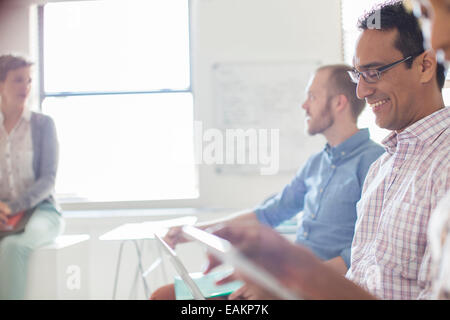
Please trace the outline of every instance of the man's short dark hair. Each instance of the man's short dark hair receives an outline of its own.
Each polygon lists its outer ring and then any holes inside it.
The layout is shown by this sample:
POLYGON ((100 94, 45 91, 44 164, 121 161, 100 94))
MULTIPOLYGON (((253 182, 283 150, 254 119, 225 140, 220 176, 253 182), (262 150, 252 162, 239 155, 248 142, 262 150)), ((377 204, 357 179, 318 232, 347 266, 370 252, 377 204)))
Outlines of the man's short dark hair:
MULTIPOLYGON (((372 29, 372 21, 378 17, 380 21, 375 24, 375 28, 381 30, 398 30, 398 35, 396 41, 395 39, 394 47, 402 53, 404 58, 411 55, 415 58, 416 57, 425 51, 424 44, 424 38, 418 20, 413 12, 409 12, 405 7, 402 1, 396 0, 398 1, 389 1, 381 5, 375 6, 371 11, 360 18, 358 22, 358 29, 363 30, 372 29)), ((442 90, 445 82, 445 66, 438 62, 436 73, 437 82, 440 89, 442 90)), ((413 61, 411 58, 410 60, 405 62, 408 68, 411 68, 413 61)))
POLYGON ((350 105, 352 115, 355 120, 355 122, 363 110, 366 104, 364 99, 359 99, 356 94, 356 85, 351 79, 348 72, 354 70, 351 66, 344 64, 336 64, 334 65, 326 65, 318 68, 316 72, 320 71, 325 70, 329 71, 327 82, 327 90, 334 95, 342 94, 346 97, 350 105))

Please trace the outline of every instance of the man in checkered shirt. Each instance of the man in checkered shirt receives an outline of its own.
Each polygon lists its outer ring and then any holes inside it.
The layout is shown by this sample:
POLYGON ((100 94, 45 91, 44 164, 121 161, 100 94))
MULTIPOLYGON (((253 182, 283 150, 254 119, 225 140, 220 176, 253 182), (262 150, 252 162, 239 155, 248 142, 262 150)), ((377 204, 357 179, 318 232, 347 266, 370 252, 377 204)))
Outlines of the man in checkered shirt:
MULTIPOLYGON (((449 288, 448 256, 450 241, 445 236, 449 234, 450 184, 450 108, 444 106, 441 90, 445 78, 442 66, 437 65, 434 53, 424 50, 422 33, 413 14, 405 10, 401 4, 389 4, 383 6, 378 14, 373 11, 360 21, 360 27, 363 31, 358 41, 354 61, 355 70, 350 74, 357 84, 357 93, 360 98, 365 98, 375 113, 377 125, 393 131, 383 142, 387 152, 372 164, 364 184, 362 197, 358 205, 358 216, 351 253, 351 266, 346 276, 349 281, 326 266, 307 248, 291 243, 273 231, 262 226, 255 226, 250 230, 245 226, 229 226, 215 232, 240 248, 243 253, 277 277, 280 283, 301 297, 311 299, 434 299, 448 298, 449 288), (371 29, 367 24, 377 26, 372 17, 380 17, 378 28, 371 29)), ((217 262, 211 257, 209 269, 217 262)), ((443 29, 441 36, 448 38, 448 33, 443 29)), ((440 14, 445 13, 445 6, 440 6, 440 14)), ((429 1, 435 6, 445 3, 429 1)), ((446 58, 450 57, 450 49, 446 49, 446 58)), ((445 20, 441 20, 441 29, 445 20)))
POLYGON ((406 299, 429 298, 431 290, 430 267, 430 251, 427 241, 427 227, 431 213, 450 186, 450 129, 450 108, 445 108, 441 92, 445 78, 443 67, 437 64, 435 54, 430 51, 424 51, 422 34, 417 21, 413 14, 405 10, 401 3, 378 7, 381 24, 371 29, 371 22, 374 12, 359 20, 359 27, 362 31, 356 46, 352 76, 357 83, 357 96, 365 99, 375 113, 377 125, 393 131, 382 142, 387 152, 374 162, 367 175, 361 198, 357 206, 358 217, 351 253, 351 266, 346 276, 381 299, 406 299))

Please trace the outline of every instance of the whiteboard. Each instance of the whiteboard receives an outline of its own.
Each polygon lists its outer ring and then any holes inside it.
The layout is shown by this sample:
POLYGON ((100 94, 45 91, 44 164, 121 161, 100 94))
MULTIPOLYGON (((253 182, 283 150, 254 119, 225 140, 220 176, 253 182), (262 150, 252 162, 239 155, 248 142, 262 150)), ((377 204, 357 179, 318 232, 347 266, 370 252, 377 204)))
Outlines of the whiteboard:
MULTIPOLYGON (((305 131, 305 113, 301 106, 305 97, 305 89, 312 74, 320 65, 320 61, 304 61, 302 62, 231 62, 217 63, 212 66, 212 79, 215 119, 215 126, 222 130, 237 128, 248 129, 279 129, 279 172, 296 172, 313 153, 322 150, 325 140, 320 136, 309 136, 305 131)), ((256 164, 217 164, 216 173, 249 173, 253 174, 259 172, 261 165, 256 164)))

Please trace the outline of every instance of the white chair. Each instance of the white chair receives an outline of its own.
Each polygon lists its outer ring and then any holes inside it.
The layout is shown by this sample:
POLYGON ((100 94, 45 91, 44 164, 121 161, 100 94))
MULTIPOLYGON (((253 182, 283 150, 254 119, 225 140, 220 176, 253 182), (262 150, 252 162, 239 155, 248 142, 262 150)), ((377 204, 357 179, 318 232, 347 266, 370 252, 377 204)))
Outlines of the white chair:
POLYGON ((85 234, 78 234, 74 235, 62 235, 56 238, 53 243, 40 248, 34 251, 30 256, 25 299, 32 300, 57 300, 88 299, 89 295, 88 262, 88 243, 89 235, 85 234))

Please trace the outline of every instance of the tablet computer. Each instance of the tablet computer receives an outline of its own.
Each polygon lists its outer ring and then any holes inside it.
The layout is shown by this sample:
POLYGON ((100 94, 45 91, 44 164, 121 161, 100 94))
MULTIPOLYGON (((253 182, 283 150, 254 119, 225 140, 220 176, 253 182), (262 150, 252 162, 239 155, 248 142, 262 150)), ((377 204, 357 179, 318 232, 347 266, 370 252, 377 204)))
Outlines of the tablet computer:
POLYGON ((205 296, 202 293, 200 289, 191 277, 185 267, 177 256, 176 252, 157 234, 154 234, 157 240, 163 249, 165 253, 169 256, 170 260, 176 271, 188 288, 192 295, 195 300, 205 300, 205 296))
POLYGON ((223 262, 231 265, 242 272, 253 281, 265 289, 281 299, 294 300, 303 299, 297 295, 297 294, 286 288, 274 277, 269 273, 248 259, 235 248, 234 248, 230 242, 205 231, 192 226, 184 226, 182 229, 186 238, 196 241, 205 247, 210 253, 214 255, 223 262))

